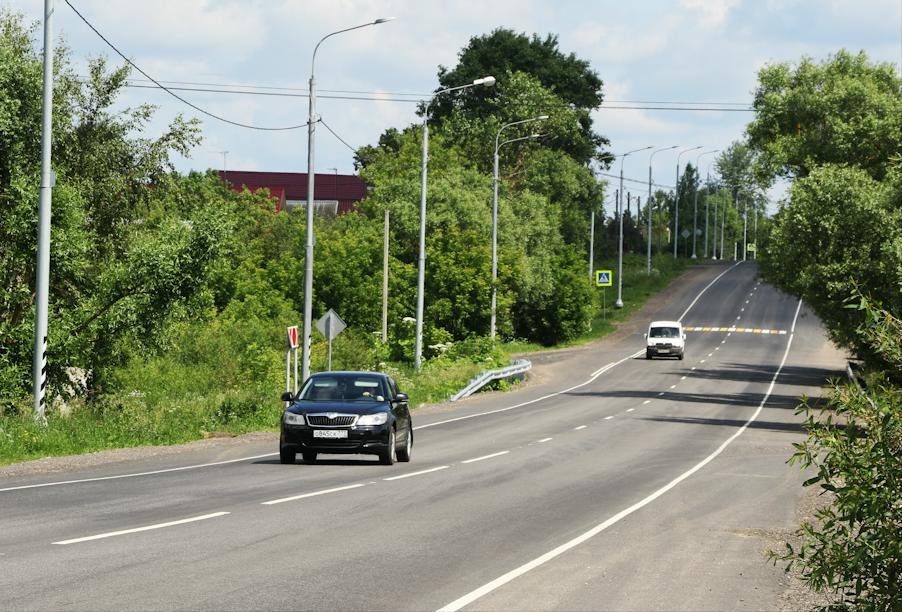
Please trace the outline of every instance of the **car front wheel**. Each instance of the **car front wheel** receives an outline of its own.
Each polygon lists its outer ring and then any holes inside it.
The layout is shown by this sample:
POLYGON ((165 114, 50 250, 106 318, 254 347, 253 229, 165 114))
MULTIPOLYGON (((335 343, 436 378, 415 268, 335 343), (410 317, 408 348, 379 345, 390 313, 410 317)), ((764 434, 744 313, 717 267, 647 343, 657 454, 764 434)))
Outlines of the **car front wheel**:
POLYGON ((394 429, 392 428, 389 433, 389 437, 387 446, 385 450, 381 451, 379 456, 380 462, 384 465, 393 465, 397 459, 396 440, 396 434, 394 429))
POLYGON ((294 464, 296 461, 296 452, 290 447, 280 447, 280 452, 279 452, 281 464, 294 464))
POLYGON ((408 423, 407 433, 404 447, 397 452, 397 459, 401 462, 409 462, 411 459, 413 440, 413 433, 412 426, 408 423))
POLYGON ((308 464, 312 464, 316 462, 317 458, 317 452, 313 451, 303 451, 302 455, 304 462, 308 464))

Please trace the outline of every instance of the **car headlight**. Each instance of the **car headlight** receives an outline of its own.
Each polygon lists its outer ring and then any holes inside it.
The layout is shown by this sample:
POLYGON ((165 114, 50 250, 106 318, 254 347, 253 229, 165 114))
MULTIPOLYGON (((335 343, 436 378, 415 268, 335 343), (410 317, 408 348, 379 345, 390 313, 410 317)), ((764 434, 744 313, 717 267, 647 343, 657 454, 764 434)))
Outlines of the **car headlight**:
POLYGON ((358 418, 356 425, 361 426, 372 426, 385 424, 388 419, 388 414, 384 412, 365 415, 363 415, 358 418))
POLYGON ((303 415, 285 411, 283 419, 286 424, 297 425, 305 425, 305 420, 303 415))

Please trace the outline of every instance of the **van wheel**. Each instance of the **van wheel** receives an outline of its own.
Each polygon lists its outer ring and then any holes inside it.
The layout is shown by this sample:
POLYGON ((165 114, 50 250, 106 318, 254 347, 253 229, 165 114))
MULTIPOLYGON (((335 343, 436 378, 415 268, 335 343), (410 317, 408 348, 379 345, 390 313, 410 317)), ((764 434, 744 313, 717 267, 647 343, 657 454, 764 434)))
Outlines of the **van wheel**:
POLYGON ((683 360, 684 358, 684 351, 681 351, 679 354, 678 358, 679 360, 683 360))
POLYGON ((648 351, 647 349, 646 353, 646 357, 645 357, 647 360, 652 359, 652 355, 651 351, 648 351))

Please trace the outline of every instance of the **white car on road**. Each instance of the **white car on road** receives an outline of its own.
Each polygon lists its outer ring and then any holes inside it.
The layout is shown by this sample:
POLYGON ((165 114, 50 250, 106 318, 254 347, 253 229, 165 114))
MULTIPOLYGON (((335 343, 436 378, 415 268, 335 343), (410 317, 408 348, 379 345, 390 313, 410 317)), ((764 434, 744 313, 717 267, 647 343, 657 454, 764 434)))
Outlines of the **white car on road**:
POLYGON ((655 356, 677 356, 681 361, 684 357, 686 336, 681 323, 677 321, 652 321, 649 326, 648 331, 645 335, 646 341, 646 359, 650 359, 655 356))

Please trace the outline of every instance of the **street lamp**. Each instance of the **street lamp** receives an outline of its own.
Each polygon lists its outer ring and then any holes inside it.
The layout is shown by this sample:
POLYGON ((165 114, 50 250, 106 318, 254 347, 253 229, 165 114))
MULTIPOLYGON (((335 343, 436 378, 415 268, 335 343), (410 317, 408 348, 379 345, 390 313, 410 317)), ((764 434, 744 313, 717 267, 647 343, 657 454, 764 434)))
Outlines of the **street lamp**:
POLYGON ((499 162, 499 148, 505 144, 528 139, 538 138, 540 134, 532 134, 528 136, 510 139, 499 143, 500 136, 504 129, 513 126, 531 122, 547 120, 549 115, 541 115, 533 118, 512 122, 501 126, 496 135, 494 152, 493 179, 492 235, 492 265, 491 269, 492 277, 491 311, 490 322, 490 339, 494 342, 496 329, 497 259, 497 226, 498 204, 499 162))
MULTIPOLYGON (((698 187, 697 184, 694 190, 693 231, 693 246, 691 258, 695 259, 697 258, 696 251, 697 225, 697 205, 698 187)), ((697 157, 696 172, 700 178, 699 168, 700 158, 703 156, 714 153, 719 152, 720 148, 699 153, 697 157)))
POLYGON ((428 109, 435 97, 441 94, 477 86, 493 86, 497 80, 492 75, 473 80, 470 84, 442 89, 433 93, 429 98, 424 107, 421 164, 421 189, 418 266, 417 302, 414 363, 417 371, 421 370, 422 358, 423 303, 424 302, 425 252, 426 208, 428 150, 428 109))
POLYGON ((679 161, 682 154, 699 149, 704 147, 701 145, 698 146, 682 150, 678 154, 676 169, 675 198, 674 232, 674 258, 678 257, 677 256, 678 242, 679 236, 678 232, 679 228, 679 184, 680 168, 679 161))
POLYGON ((647 274, 651 274, 651 258, 652 250, 651 246, 652 234, 652 210, 651 206, 652 198, 652 160, 655 154, 664 151, 675 149, 679 147, 679 145, 669 146, 654 151, 650 154, 649 161, 648 199, 647 202, 648 213, 647 252, 647 274))
POLYGON ((648 146, 630 151, 621 156, 620 183, 619 229, 618 282, 618 296, 614 306, 617 308, 623 308, 622 295, 622 274, 623 252, 623 208, 622 204, 623 194, 623 167, 625 158, 631 154, 637 152, 652 149, 654 146, 648 146))
POLYGON ((308 378, 310 371, 310 346, 312 319, 313 263, 314 238, 313 233, 313 212, 315 169, 315 112, 316 96, 314 72, 316 55, 319 47, 325 40, 338 34, 391 21, 393 17, 377 19, 371 22, 339 30, 326 35, 317 42, 312 55, 309 86, 308 125, 308 155, 306 229, 305 271, 304 288, 303 336, 302 347, 302 382, 308 378))
MULTIPOLYGON (((710 181, 710 163, 706 170, 706 186, 707 186, 705 202, 705 223, 704 238, 705 236, 704 245, 704 258, 708 259, 708 244, 709 222, 709 211, 710 189, 711 182, 710 181)), ((716 237, 716 218, 717 196, 715 192, 715 239, 716 237)), ((714 258, 716 260, 716 252, 714 258)))

